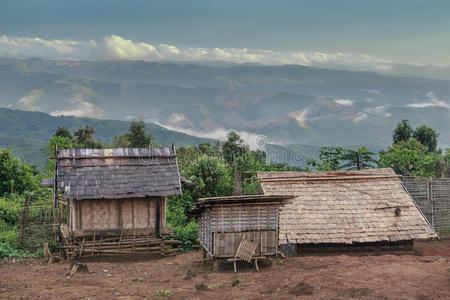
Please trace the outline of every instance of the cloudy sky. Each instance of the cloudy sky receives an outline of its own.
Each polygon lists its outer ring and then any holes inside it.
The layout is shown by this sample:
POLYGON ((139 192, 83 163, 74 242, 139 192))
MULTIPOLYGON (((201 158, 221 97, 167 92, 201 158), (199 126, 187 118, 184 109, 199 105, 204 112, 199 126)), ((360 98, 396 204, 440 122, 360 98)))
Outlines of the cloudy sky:
POLYGON ((251 62, 271 64, 294 63, 319 66, 352 64, 378 69, 388 68, 391 63, 433 65, 450 65, 450 0, 393 0, 389 1, 353 0, 270 1, 262 0, 253 1, 233 0, 222 1, 202 0, 179 1, 93 0, 0 0, 0 56, 19 57, 38 57, 54 59, 124 59, 167 60, 221 60, 233 62, 251 62))

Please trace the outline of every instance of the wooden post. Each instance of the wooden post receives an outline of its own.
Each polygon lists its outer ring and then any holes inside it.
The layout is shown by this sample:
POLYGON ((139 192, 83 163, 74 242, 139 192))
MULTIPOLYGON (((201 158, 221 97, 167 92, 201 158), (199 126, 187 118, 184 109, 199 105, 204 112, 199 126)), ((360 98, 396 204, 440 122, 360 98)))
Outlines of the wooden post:
POLYGON ((155 232, 157 237, 160 237, 160 233, 161 219, 161 198, 159 197, 157 198, 156 199, 156 221, 155 232))
POLYGON ((57 190, 58 192, 57 181, 57 171, 58 153, 58 148, 57 144, 55 144, 54 149, 55 158, 54 163, 54 175, 53 194, 53 204, 55 209, 57 205, 58 195, 57 190))
POLYGON ((241 179, 241 175, 238 168, 236 161, 234 163, 234 184, 233 195, 242 195, 242 188, 241 179))

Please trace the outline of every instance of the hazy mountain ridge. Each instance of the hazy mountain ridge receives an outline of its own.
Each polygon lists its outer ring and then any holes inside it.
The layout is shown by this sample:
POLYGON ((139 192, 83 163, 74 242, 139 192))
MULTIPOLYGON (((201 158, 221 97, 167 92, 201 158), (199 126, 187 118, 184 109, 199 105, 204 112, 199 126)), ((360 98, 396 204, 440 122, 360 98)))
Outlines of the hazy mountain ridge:
MULTIPOLYGON (((10 147, 16 155, 28 163, 36 165, 42 171, 45 160, 45 149, 46 143, 50 137, 54 134, 57 127, 66 127, 72 132, 86 124, 94 126, 96 130, 94 137, 95 139, 107 144, 111 143, 114 136, 128 132, 130 121, 103 120, 90 118, 79 118, 71 116, 51 116, 45 113, 14 110, 4 108, 0 108, 0 147, 10 147)), ((168 130, 155 124, 147 124, 146 129, 151 132, 156 143, 163 145, 170 146, 173 142, 177 147, 195 145, 206 142, 213 142, 212 140, 190 136, 183 133, 168 130)))
POLYGON ((374 73, 324 69, 294 65, 278 66, 237 65, 223 66, 146 62, 140 61, 61 61, 0 59, 0 105, 29 110, 37 110, 57 115, 73 115, 125 120, 137 118, 160 124, 168 128, 206 137, 222 138, 230 128, 251 135, 267 135, 270 141, 281 145, 302 144, 317 146, 325 144, 346 146, 359 144, 386 145, 391 142, 391 133, 396 123, 403 119, 409 119, 413 125, 428 124, 441 132, 441 141, 444 146, 450 144, 450 81, 426 79, 415 77, 395 77, 374 73))

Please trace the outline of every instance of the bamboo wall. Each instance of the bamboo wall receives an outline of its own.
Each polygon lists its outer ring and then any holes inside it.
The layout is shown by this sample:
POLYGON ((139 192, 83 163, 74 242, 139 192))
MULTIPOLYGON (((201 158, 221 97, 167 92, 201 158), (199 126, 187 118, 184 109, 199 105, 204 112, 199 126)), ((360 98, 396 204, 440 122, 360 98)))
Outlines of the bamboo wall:
POLYGON ((247 233, 246 238, 258 242, 258 247, 255 256, 273 255, 277 253, 278 241, 278 203, 258 204, 250 204, 232 204, 214 205, 204 210, 199 219, 199 239, 202 246, 211 256, 218 257, 233 257, 244 234, 247 233))
POLYGON ((165 197, 148 197, 146 198, 118 199, 100 199, 70 200, 70 217, 69 226, 75 234, 89 234, 95 231, 97 232, 108 231, 146 233, 157 233, 157 222, 159 221, 160 225, 160 230, 165 227, 165 197), (159 220, 157 216, 157 209, 158 201, 160 206, 159 220))
POLYGON ((429 179, 404 176, 402 179, 403 183, 411 196, 420 208, 430 223, 441 238, 450 238, 450 178, 429 178, 429 179))

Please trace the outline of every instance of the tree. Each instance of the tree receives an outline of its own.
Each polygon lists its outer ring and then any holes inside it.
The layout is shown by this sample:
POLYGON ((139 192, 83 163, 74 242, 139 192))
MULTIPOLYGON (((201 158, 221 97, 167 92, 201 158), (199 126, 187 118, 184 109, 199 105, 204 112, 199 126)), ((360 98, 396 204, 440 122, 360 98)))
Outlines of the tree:
POLYGON ((75 140, 74 146, 77 148, 95 149, 100 148, 104 148, 104 145, 100 142, 95 141, 94 138, 95 129, 94 127, 89 125, 85 125, 85 127, 81 128, 74 132, 75 140))
POLYGON ((137 121, 133 120, 130 125, 129 131, 123 135, 115 136, 112 143, 113 147, 136 148, 146 148, 153 144, 153 140, 152 135, 146 132, 146 127, 145 123, 141 120, 137 121))
POLYGON ((231 165, 237 157, 244 157, 247 152, 249 152, 249 147, 245 144, 243 140, 236 132, 232 131, 230 131, 227 135, 227 140, 223 145, 222 150, 224 158, 227 163, 231 165))
POLYGON ((130 147, 137 148, 145 148, 150 146, 152 142, 152 135, 146 133, 146 127, 145 123, 141 120, 137 121, 131 121, 128 137, 130 147))
POLYGON ((65 137, 71 139, 69 140, 73 140, 73 137, 71 133, 67 128, 63 127, 58 127, 54 135, 54 136, 61 137, 65 137))
POLYGON ((87 143, 88 141, 92 141, 95 132, 95 128, 94 127, 86 124, 84 128, 81 128, 74 132, 74 135, 76 139, 76 143, 80 144, 78 145, 83 145, 87 143))
POLYGON ((423 125, 418 127, 417 127, 413 134, 413 137, 423 145, 427 147, 427 153, 436 152, 436 150, 438 142, 439 133, 436 132, 433 128, 423 125))
POLYGON ((319 151, 319 160, 312 159, 308 159, 307 164, 308 166, 312 167, 317 170, 322 171, 334 171, 340 169, 341 159, 342 154, 344 150, 343 148, 339 147, 323 146, 319 151))
POLYGON ((370 168, 374 168, 376 163, 376 159, 374 159, 375 153, 369 151, 364 147, 354 150, 348 149, 344 149, 342 154, 339 159, 346 162, 338 168, 342 169, 356 169, 358 170, 370 168))
POLYGON ((195 184, 188 186, 183 189, 183 195, 179 196, 169 197, 167 211, 167 221, 183 244, 184 248, 188 248, 194 243, 197 238, 197 226, 194 219, 192 219, 186 215, 189 210, 200 197, 209 197, 230 195, 233 188, 233 183, 229 166, 225 162, 223 158, 214 157, 208 156, 204 154, 200 154, 197 158, 186 165, 179 173, 195 184))
POLYGON ((33 173, 32 168, 26 164, 21 162, 18 158, 14 157, 10 149, 4 148, 0 150, 0 197, 2 197, 6 194, 21 194, 26 191, 31 191, 38 187, 38 181, 37 177, 33 173))
POLYGON ((411 137, 413 133, 413 129, 412 128, 409 124, 408 120, 403 120, 398 124, 393 133, 393 144, 395 144, 401 141, 408 141, 411 137))

